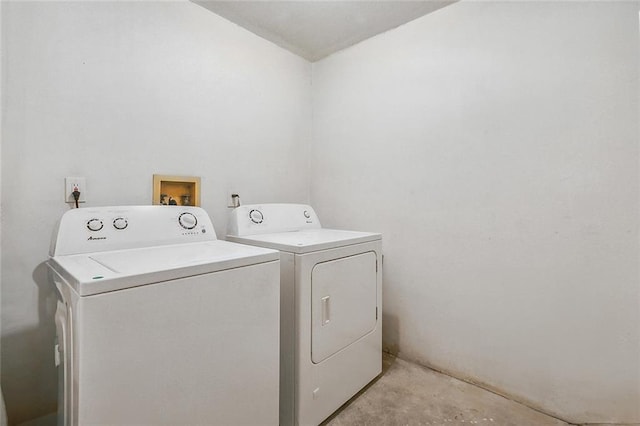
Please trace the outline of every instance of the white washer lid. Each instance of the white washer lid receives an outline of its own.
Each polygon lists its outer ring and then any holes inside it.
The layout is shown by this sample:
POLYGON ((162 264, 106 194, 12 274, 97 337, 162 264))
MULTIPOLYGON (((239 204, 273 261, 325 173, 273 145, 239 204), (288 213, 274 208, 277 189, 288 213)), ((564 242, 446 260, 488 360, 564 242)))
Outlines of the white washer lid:
POLYGON ((329 249, 372 241, 381 240, 381 234, 364 232, 339 230, 322 228, 315 229, 267 234, 247 235, 241 237, 228 235, 227 239, 231 241, 300 254, 329 249))
POLYGON ((84 296, 112 291, 181 278, 278 260, 279 256, 277 251, 219 240, 142 248, 50 257, 48 265, 62 276, 80 296, 84 296))

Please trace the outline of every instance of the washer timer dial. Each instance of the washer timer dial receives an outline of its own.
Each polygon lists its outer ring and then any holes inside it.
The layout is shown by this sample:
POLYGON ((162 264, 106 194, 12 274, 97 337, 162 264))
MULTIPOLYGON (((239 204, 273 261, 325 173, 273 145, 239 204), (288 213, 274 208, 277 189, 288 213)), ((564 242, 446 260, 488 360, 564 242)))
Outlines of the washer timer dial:
POLYGON ((87 228, 91 231, 98 231, 102 229, 104 225, 103 224, 102 220, 95 218, 91 219, 87 222, 87 228))
POLYGON ((124 218, 123 217, 119 217, 113 220, 113 225, 115 229, 121 230, 125 229, 128 225, 128 221, 124 218))
POLYGON ((195 228, 197 224, 197 220, 196 216, 191 213, 185 212, 179 215, 178 221, 181 226, 185 229, 190 229, 188 230, 195 228))

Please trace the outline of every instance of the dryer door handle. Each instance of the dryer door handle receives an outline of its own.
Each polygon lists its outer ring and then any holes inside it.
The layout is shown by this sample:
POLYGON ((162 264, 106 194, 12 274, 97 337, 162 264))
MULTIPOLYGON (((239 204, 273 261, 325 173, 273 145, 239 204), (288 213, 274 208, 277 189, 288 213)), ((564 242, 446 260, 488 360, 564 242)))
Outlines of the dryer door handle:
POLYGON ((321 298, 321 304, 322 320, 321 325, 323 326, 327 325, 330 321, 330 296, 325 296, 321 298))

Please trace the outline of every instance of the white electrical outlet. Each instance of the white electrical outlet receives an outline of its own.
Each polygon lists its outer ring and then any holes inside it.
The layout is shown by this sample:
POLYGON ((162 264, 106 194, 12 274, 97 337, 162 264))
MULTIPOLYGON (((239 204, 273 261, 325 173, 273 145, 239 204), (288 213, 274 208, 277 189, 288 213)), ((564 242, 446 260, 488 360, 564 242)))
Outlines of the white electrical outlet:
POLYGON ((78 202, 81 203, 86 202, 86 179, 83 177, 65 177, 65 202, 70 203, 75 203, 75 200, 73 196, 73 192, 76 188, 80 193, 78 202))

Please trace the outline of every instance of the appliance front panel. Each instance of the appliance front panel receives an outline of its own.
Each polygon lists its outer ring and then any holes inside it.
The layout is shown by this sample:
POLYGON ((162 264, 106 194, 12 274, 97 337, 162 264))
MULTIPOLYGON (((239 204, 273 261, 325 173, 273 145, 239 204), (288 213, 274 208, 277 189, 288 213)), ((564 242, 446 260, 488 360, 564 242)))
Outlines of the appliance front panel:
POLYGON ((311 275, 311 321, 312 333, 311 340, 312 344, 311 353, 312 362, 319 363, 372 331, 376 327, 377 303, 377 279, 376 275, 377 261, 375 252, 373 251, 320 263, 314 266, 311 275))
POLYGON ((78 353, 75 362, 75 384, 79 397, 74 402, 77 424, 139 424, 172 425, 183 424, 278 425, 279 369, 279 261, 267 263, 79 298, 75 319, 78 353))
POLYGON ((295 288, 296 310, 295 314, 296 332, 295 340, 296 350, 295 374, 296 379, 294 420, 290 422, 281 420, 281 425, 316 425, 321 423, 380 373, 382 366, 381 318, 382 282, 382 251, 381 240, 314 252, 295 255, 295 288), (376 286, 375 290, 376 296, 374 300, 361 301, 364 310, 375 314, 376 305, 378 309, 378 317, 373 330, 319 362, 312 361, 312 276, 314 268, 321 264, 364 255, 361 261, 369 262, 368 254, 374 254, 378 262, 378 269, 375 273, 376 286))

